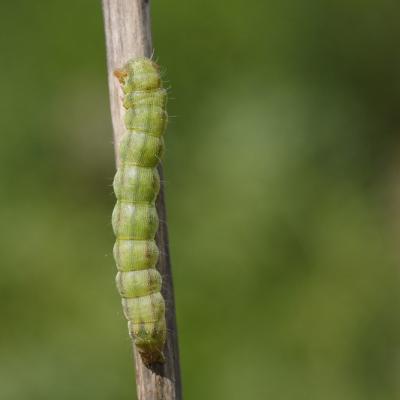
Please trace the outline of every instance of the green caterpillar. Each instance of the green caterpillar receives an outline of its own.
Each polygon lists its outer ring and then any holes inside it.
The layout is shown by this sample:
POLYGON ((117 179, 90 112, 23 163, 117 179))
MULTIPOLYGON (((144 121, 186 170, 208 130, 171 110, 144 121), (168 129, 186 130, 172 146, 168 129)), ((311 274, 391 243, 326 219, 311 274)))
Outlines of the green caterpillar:
POLYGON ((113 72, 119 80, 124 94, 123 104, 126 109, 125 120, 126 131, 119 144, 120 161, 113 185, 117 200, 112 217, 112 224, 116 239, 113 252, 118 271, 116 278, 117 287, 122 299, 123 312, 128 322, 129 332, 145 364, 164 361, 163 349, 166 339, 165 303, 161 293, 162 278, 156 267, 159 256, 159 250, 154 239, 157 231, 159 222, 155 203, 160 187, 160 178, 157 170, 157 166, 163 154, 164 144, 163 136, 168 120, 166 111, 167 93, 162 86, 158 65, 146 57, 129 61, 122 69, 113 72))

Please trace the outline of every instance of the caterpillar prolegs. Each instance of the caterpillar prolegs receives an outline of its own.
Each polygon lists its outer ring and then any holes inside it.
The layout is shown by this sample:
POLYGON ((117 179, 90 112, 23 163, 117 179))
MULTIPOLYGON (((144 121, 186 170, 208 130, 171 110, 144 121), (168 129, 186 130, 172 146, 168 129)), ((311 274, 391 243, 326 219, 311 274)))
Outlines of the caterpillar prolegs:
POLYGON ((129 332, 145 364, 164 361, 163 349, 166 339, 165 303, 161 293, 162 278, 156 267, 159 256, 159 250, 154 239, 159 225, 155 203, 160 187, 160 180, 157 167, 163 152, 164 144, 163 136, 167 122, 166 103, 168 94, 162 85, 158 66, 150 59, 141 58, 128 61, 124 67, 113 74, 119 79, 124 95, 123 104, 126 109, 124 122, 126 131, 119 144, 120 161, 113 185, 117 200, 112 217, 112 224, 116 239, 113 252, 118 271, 116 278, 117 287, 122 299, 123 312, 128 322, 129 332))

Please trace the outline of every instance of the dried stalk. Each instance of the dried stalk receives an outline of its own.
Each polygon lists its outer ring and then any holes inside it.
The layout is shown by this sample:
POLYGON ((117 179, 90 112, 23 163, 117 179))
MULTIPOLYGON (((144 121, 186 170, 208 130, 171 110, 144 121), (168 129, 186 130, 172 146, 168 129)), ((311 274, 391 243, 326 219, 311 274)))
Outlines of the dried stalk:
MULTIPOLYGON (((142 56, 150 57, 152 53, 152 45, 150 23, 150 7, 149 0, 102 0, 103 7, 107 52, 108 77, 116 159, 117 164, 119 159, 118 148, 119 140, 124 132, 123 110, 118 82, 113 75, 114 70, 124 65, 127 60, 142 56)), ((135 355, 137 391, 139 400, 182 400, 180 371, 175 310, 174 297, 169 250, 163 187, 161 186, 160 193, 156 203, 160 224, 156 239, 161 254, 159 262, 157 267, 163 277, 163 287, 162 292, 167 305, 166 315, 168 335, 165 350, 166 363, 149 368, 145 366, 138 352, 134 351, 135 355)), ((161 166, 159 170, 162 182, 163 175, 161 166)))

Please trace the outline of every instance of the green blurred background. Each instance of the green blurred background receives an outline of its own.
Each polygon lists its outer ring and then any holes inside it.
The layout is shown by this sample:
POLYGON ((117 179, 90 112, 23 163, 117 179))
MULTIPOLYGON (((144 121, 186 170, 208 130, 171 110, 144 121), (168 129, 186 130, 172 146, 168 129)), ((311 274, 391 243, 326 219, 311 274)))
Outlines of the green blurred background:
MULTIPOLYGON (((400 400, 400 300, 399 289, 400 179, 400 41, 399 2, 386 0, 262 1, 169 0, 152 2, 155 53, 172 87, 169 111, 173 117, 167 133, 166 188, 185 398, 192 399, 400 400)), ((114 240, 110 221, 114 200, 111 185, 115 169, 108 98, 102 14, 99 1, 17 1, 3 3, 0 8, 1 162, 0 399, 132 399, 135 395, 130 342, 114 283, 115 269, 111 251, 114 240)))

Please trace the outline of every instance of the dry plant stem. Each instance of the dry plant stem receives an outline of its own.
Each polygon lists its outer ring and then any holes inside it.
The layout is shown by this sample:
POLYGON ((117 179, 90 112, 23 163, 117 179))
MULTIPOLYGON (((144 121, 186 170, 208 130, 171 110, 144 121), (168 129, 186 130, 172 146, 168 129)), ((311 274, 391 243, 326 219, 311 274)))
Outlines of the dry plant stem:
MULTIPOLYGON (((152 53, 152 46, 150 24, 150 5, 148 0, 103 0, 103 7, 107 52, 108 76, 112 119, 114 134, 114 141, 117 164, 119 159, 118 148, 118 143, 125 129, 123 119, 124 110, 122 106, 121 95, 118 82, 113 74, 114 70, 124 65, 128 59, 144 56, 150 57, 152 53)), ((165 351, 166 362, 162 364, 155 364, 149 368, 144 365, 139 353, 135 350, 136 377, 138 400, 180 400, 182 396, 178 347, 173 287, 170 262, 163 186, 161 186, 160 193, 156 205, 160 221, 160 225, 156 240, 161 253, 157 267, 163 278, 162 294, 166 302, 167 340, 165 351)), ((163 182, 163 172, 160 166, 160 171, 161 182, 163 182)))

